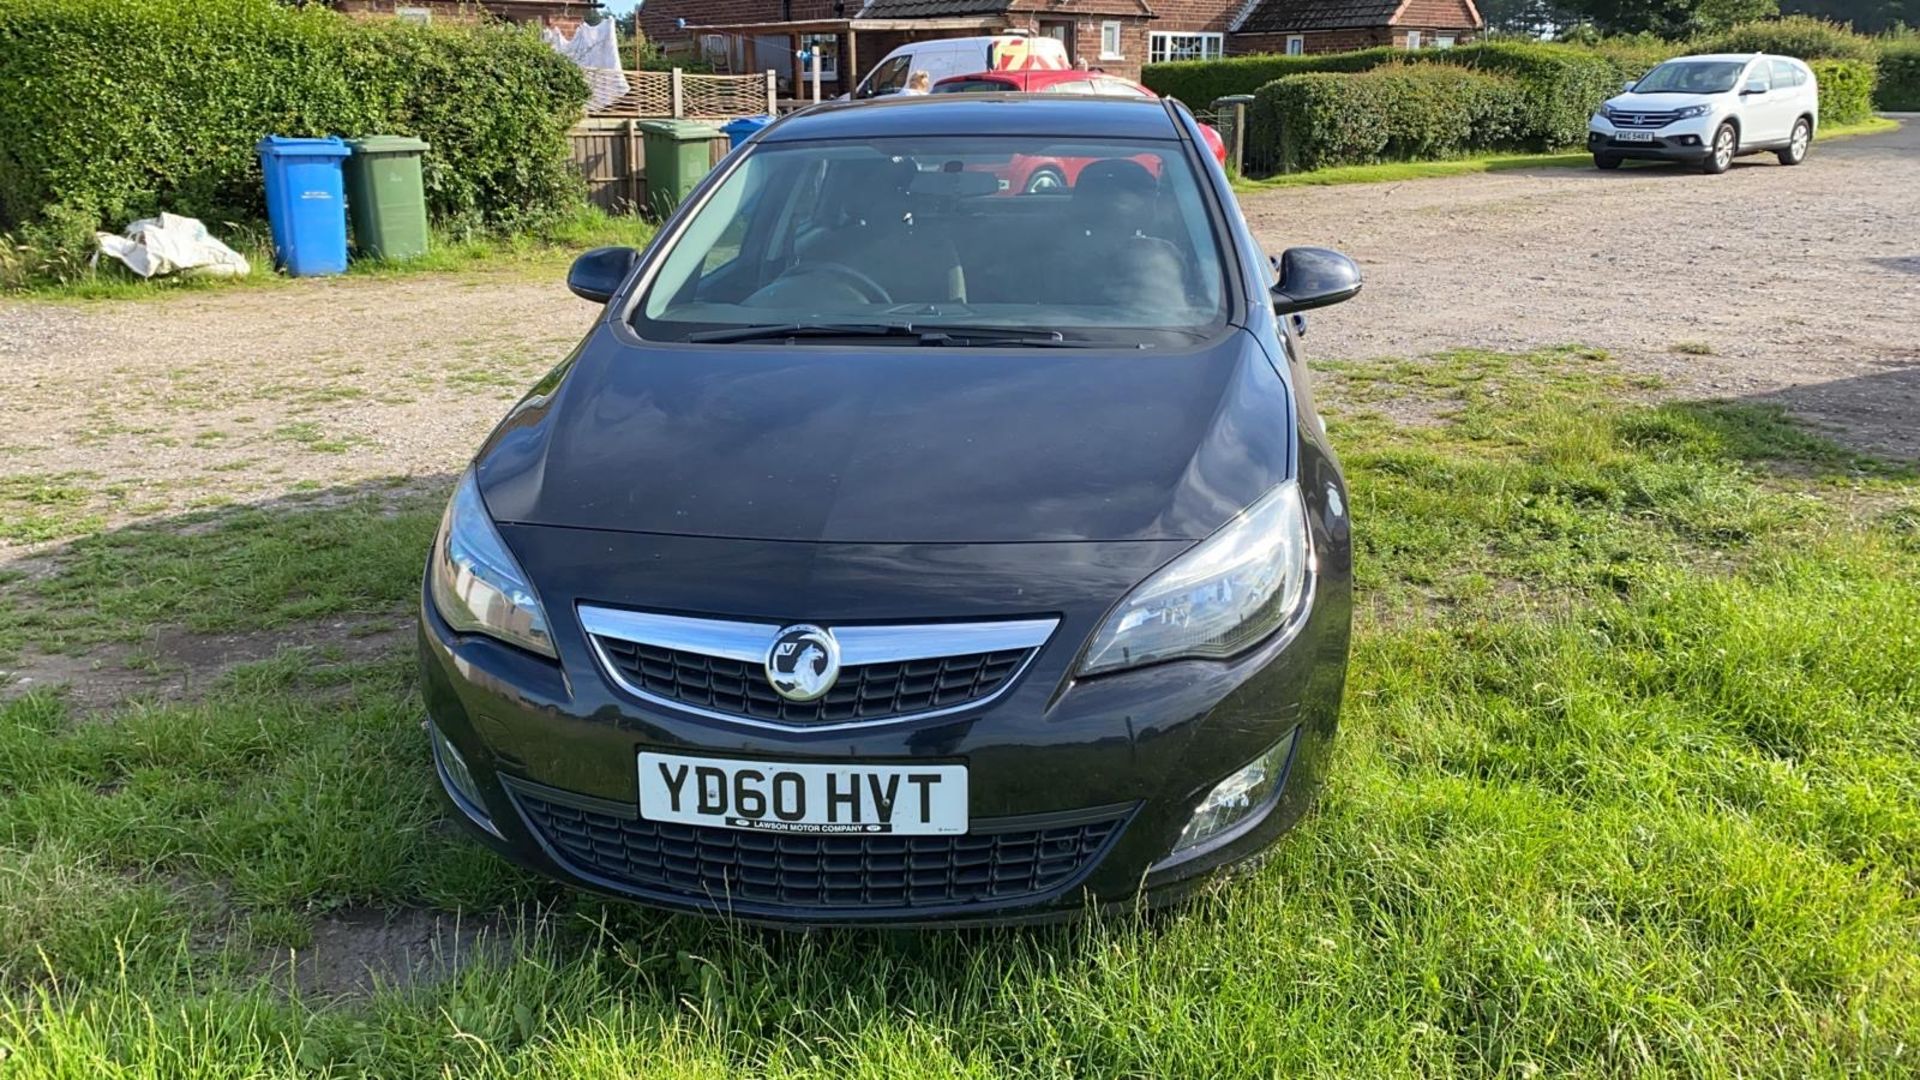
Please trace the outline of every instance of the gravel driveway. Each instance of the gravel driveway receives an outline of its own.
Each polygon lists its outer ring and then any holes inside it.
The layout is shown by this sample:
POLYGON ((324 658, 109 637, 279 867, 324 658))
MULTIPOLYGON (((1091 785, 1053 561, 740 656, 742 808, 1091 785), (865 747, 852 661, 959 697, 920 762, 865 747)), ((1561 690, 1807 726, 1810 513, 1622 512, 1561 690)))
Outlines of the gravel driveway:
MULTIPOLYGON (((1920 458, 1920 139, 1920 122, 1896 132, 1817 146, 1807 164, 1790 170, 1755 158, 1716 178, 1670 168, 1546 169, 1400 183, 1272 190, 1247 197, 1246 210, 1271 251, 1294 243, 1332 246, 1354 254, 1368 273, 1368 289, 1355 303, 1314 315, 1309 343, 1318 357, 1414 356, 1461 345, 1505 350, 1572 341, 1602 347, 1671 379, 1678 393, 1776 400, 1864 447, 1920 458)), ((557 266, 550 273, 337 280, 107 304, 0 303, 0 358, 9 390, 0 404, 0 515, 23 505, 6 492, 85 491, 85 512, 96 525, 305 489, 452 473, 519 390, 560 357, 589 321, 591 309, 565 292, 557 266)))
POLYGON ((1909 117, 1899 131, 1819 144, 1804 165, 1785 169, 1768 156, 1743 159, 1719 178, 1669 166, 1628 167, 1618 171, 1552 168, 1399 183, 1272 190, 1243 199, 1248 216, 1271 252, 1295 243, 1335 247, 1358 259, 1367 275, 1367 289, 1354 302, 1311 316, 1310 348, 1317 357, 1415 355, 1457 345, 1506 350, 1574 342, 1606 348, 1634 368, 1659 372, 1682 394, 1775 401, 1858 447, 1906 458, 1920 458, 1920 119, 1909 117))

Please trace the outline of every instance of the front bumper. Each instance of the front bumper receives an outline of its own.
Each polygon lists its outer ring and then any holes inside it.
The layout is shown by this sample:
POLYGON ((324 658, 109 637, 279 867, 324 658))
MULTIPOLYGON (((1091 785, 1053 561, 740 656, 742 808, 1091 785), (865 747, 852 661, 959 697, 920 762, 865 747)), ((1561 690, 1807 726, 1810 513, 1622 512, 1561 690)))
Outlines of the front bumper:
POLYGON ((1710 153, 1712 132, 1717 122, 1711 115, 1675 121, 1658 128, 1642 129, 1632 134, 1647 134, 1652 141, 1627 141, 1621 134, 1625 129, 1617 129, 1602 117, 1596 116, 1590 119, 1587 147, 1590 152, 1631 159, 1697 161, 1703 160, 1710 153))
MULTIPOLYGON (((486 637, 454 633, 423 596, 419 632, 423 695, 431 722, 456 750, 473 797, 449 793, 455 812, 488 845, 537 872, 584 888, 664 907, 776 923, 964 924, 1063 919, 1097 907, 1169 900, 1272 845, 1305 811, 1325 772, 1344 684, 1351 614, 1348 528, 1339 499, 1308 500, 1318 564, 1310 607, 1296 627, 1228 662, 1180 661, 1083 680, 1071 676, 1082 645, 1113 599, 1179 546, 983 545, 976 549, 775 544, 550 531, 565 550, 541 551, 545 538, 518 533, 522 558, 554 568, 541 582, 562 661, 556 664, 486 637), (660 606, 687 611, 691 595, 718 596, 729 614, 747 613, 724 582, 804 581, 809 599, 778 601, 826 624, 884 617, 873 604, 901 605, 915 588, 940 591, 939 609, 955 617, 1057 613, 1061 626, 1007 692, 976 708, 914 720, 822 731, 748 726, 636 698, 618 688, 601 668, 569 608, 598 594, 657 596, 660 606), (720 757, 825 762, 961 763, 969 767, 969 831, 959 837, 800 837, 648 822, 638 816, 638 754, 642 749, 720 757), (1285 779, 1276 795, 1217 840, 1169 858, 1194 809, 1221 779, 1288 739, 1285 779), (609 568, 685 567, 693 552, 735 573, 608 581, 609 568)), ((1305 489, 1331 492, 1338 477, 1324 460, 1319 483, 1305 489)))

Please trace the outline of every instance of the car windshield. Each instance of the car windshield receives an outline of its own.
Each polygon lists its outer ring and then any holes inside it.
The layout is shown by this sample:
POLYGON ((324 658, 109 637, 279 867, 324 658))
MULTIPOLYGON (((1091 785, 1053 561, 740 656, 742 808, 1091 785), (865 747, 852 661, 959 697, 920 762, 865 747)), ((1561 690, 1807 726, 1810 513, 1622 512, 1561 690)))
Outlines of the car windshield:
POLYGON ((1633 86, 1633 93, 1651 93, 1718 94, 1733 89, 1746 65, 1740 61, 1672 61, 1660 64, 1633 86))
POLYGON ((636 332, 652 340, 747 340, 756 328, 791 327, 818 336, 840 326, 871 341, 889 331, 963 328, 1045 336, 1057 343, 1175 344, 1209 333, 1225 319, 1222 255, 1194 168, 1181 143, 1030 136, 978 136, 766 143, 755 146, 705 202, 666 252, 632 316, 636 332))

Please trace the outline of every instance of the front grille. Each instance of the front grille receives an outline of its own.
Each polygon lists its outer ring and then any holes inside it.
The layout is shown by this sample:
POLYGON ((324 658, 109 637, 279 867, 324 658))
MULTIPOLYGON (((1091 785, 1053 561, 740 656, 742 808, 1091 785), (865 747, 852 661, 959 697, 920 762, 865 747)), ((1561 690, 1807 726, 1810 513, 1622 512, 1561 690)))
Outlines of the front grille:
POLYGON ((1673 122, 1677 119, 1677 113, 1671 110, 1662 111, 1627 112, 1617 111, 1610 114, 1609 120, 1616 129, 1657 129, 1673 122))
POLYGON ((574 872, 628 891, 671 895, 709 903, 864 913, 1002 904, 1041 896, 1073 884, 1100 858, 1124 824, 1124 814, 1089 822, 1042 827, 993 829, 990 823, 979 823, 981 831, 959 836, 811 836, 771 834, 625 818, 555 802, 516 788, 515 797, 530 824, 574 872))
POLYGON ((594 639, 618 674, 634 687, 652 695, 697 708, 749 718, 798 724, 819 724, 882 719, 962 706, 995 695, 1018 671, 1034 650, 1019 649, 844 667, 831 691, 811 702, 790 702, 773 691, 760 664, 603 636, 594 639))

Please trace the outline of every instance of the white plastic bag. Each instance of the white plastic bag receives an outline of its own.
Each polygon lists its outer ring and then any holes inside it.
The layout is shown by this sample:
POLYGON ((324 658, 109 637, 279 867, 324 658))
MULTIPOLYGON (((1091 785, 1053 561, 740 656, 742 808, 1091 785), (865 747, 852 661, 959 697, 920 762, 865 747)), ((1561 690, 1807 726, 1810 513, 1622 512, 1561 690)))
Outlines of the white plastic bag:
POLYGON ((250 272, 250 265, 244 257, 213 237, 199 220, 163 212, 158 218, 137 220, 129 225, 122 237, 103 232, 95 234, 102 253, 116 259, 143 278, 185 271, 213 276, 244 276, 250 272))

